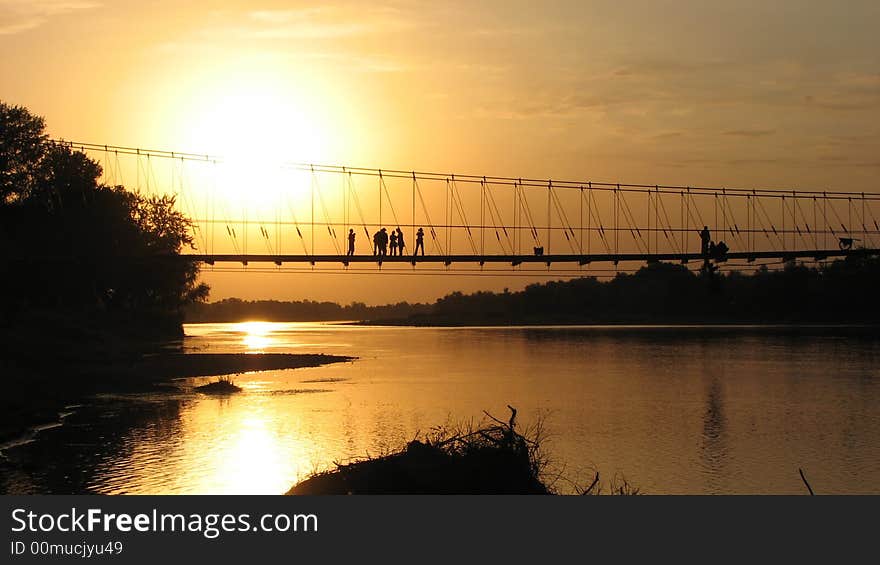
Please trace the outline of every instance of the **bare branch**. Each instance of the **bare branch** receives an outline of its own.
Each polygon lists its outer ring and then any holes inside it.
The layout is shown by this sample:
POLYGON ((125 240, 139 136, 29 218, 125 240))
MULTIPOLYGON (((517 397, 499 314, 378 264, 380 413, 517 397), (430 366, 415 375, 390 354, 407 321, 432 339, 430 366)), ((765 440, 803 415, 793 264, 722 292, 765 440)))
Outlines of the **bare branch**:
POLYGON ((811 496, 815 494, 814 493, 804 474, 804 473, 800 467, 798 470, 801 478, 804 483, 806 486, 811 496))

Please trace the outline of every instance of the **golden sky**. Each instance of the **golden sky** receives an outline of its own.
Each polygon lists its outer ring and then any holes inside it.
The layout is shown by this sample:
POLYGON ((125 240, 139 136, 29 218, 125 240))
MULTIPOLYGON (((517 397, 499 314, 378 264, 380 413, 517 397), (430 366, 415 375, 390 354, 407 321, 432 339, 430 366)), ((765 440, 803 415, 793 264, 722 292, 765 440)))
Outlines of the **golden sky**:
MULTIPOLYGON (((394 168, 663 184, 696 184, 877 191, 880 150, 880 2, 799 0, 719 2, 694 1, 446 2, 315 2, 0 0, 0 97, 45 116, 52 136, 82 141, 201 152, 270 154, 295 160, 394 168)), ((344 277, 340 275, 257 275, 209 275, 216 299, 227 296, 360 300, 431 299, 452 289, 521 287, 525 280, 432 277, 344 277)))

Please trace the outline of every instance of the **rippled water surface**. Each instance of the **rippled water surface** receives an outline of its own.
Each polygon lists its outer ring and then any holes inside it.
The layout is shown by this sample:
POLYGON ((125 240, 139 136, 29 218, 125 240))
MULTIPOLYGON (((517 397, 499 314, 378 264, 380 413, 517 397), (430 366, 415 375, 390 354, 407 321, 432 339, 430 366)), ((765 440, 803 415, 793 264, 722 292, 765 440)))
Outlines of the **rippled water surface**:
POLYGON ((83 406, 71 408, 62 425, 39 431, 31 442, 3 449, 2 486, 8 492, 193 493, 280 493, 311 472, 348 459, 387 452, 439 424, 479 421, 485 410, 507 419, 507 404, 517 407, 523 426, 542 419, 548 436, 545 447, 563 478, 556 487, 570 492, 570 482, 588 484, 596 468, 607 478, 620 474, 647 493, 804 493, 797 469, 803 467, 815 491, 826 493, 879 493, 880 481, 880 342, 866 332, 792 332, 787 330, 700 328, 385 328, 324 324, 251 323, 188 325, 184 348, 189 352, 259 352, 332 353, 358 356, 357 361, 314 368, 242 374, 234 378, 245 392, 226 398, 204 396, 190 389, 206 379, 186 380, 168 392, 101 396, 83 406))

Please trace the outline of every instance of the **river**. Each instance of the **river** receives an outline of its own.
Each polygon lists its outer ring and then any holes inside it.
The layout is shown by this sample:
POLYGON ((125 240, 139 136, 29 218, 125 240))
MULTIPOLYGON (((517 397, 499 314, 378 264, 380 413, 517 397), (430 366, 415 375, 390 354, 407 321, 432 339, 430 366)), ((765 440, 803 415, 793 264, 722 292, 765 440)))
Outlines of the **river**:
POLYGON ((509 404, 517 408, 522 429, 541 422, 556 488, 565 493, 590 483, 597 469, 605 482, 623 478, 645 493, 806 493, 797 469, 802 468, 817 493, 880 493, 880 340, 869 331, 776 328, 562 327, 447 328, 370 327, 340 324, 251 322, 240 324, 188 324, 182 346, 186 352, 277 352, 357 355, 357 361, 314 368, 249 373, 233 377, 245 392, 224 398, 201 395, 190 388, 209 379, 189 379, 175 383, 178 387, 146 394, 104 394, 67 411, 62 425, 41 430, 32 440, 4 448, 0 486, 8 493, 263 493, 282 493, 301 478, 339 462, 390 451, 436 426, 478 424, 486 411, 506 421, 509 404))

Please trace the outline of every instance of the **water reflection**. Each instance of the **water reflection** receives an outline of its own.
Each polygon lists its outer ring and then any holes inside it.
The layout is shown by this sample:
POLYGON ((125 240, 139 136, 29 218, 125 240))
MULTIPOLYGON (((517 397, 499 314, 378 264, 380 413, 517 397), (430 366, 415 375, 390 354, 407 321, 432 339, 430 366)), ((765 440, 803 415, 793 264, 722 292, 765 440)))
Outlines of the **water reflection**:
POLYGON ((94 399, 91 404, 79 408, 65 420, 65 425, 41 432, 33 442, 5 451, 0 459, 0 492, 31 494, 62 494, 98 492, 110 493, 141 492, 158 492, 172 477, 167 474, 166 458, 168 445, 179 442, 182 438, 181 413, 186 410, 187 400, 177 395, 104 395, 94 399))
POLYGON ((184 350, 202 352, 271 351, 356 354, 358 361, 316 368, 235 375, 234 380, 245 392, 223 400, 186 391, 171 395, 139 395, 98 399, 69 418, 67 425, 41 433, 35 443, 7 451, 8 461, 0 464, 2 487, 8 492, 281 493, 308 473, 333 466, 333 462, 388 451, 439 424, 481 419, 484 410, 504 415, 506 403, 517 407, 523 424, 547 413, 548 451, 569 477, 595 466, 607 477, 620 473, 645 492, 803 492, 796 468, 803 467, 822 492, 877 492, 880 484, 880 391, 878 338, 832 334, 778 335, 765 331, 694 328, 683 331, 630 328, 379 328, 309 324, 246 323, 188 325, 184 350))
POLYGON ((718 375, 714 373, 708 377, 700 454, 701 461, 706 475, 706 493, 717 493, 724 492, 720 483, 725 477, 723 468, 727 454, 725 433, 726 423, 724 408, 723 388, 718 375))
POLYGON ((206 450, 202 453, 182 453, 180 460, 200 460, 199 473, 188 467, 181 471, 193 473, 191 480, 185 481, 190 492, 228 494, 240 494, 280 493, 290 486, 291 477, 288 463, 296 463, 295 455, 292 461, 282 461, 283 457, 297 451, 296 437, 279 437, 278 430, 272 428, 276 420, 262 401, 249 402, 247 407, 236 399, 211 399, 201 401, 185 423, 193 434, 211 430, 210 435, 191 447, 206 450), (284 444, 288 449, 281 449, 279 444, 284 444))
MULTIPOLYGON (((317 396, 304 393, 279 396, 245 392, 234 397, 224 398, 197 396, 190 401, 181 417, 179 433, 147 445, 131 454, 127 469, 107 469, 104 485, 113 485, 116 477, 127 484, 127 492, 145 493, 150 492, 204 494, 272 494, 284 492, 296 481, 317 468, 315 460, 328 454, 316 449, 317 438, 307 430, 310 401, 290 400, 296 397, 317 396), (154 457, 154 450, 162 451, 161 460, 154 457)), ((95 492, 119 492, 96 484, 95 492)), ((257 378, 256 374, 239 378, 257 378)))
POLYGON ((273 323, 255 321, 233 324, 232 331, 243 333, 242 342, 248 352, 255 353, 265 352, 266 349, 274 345, 277 340, 271 336, 273 328, 273 323))

